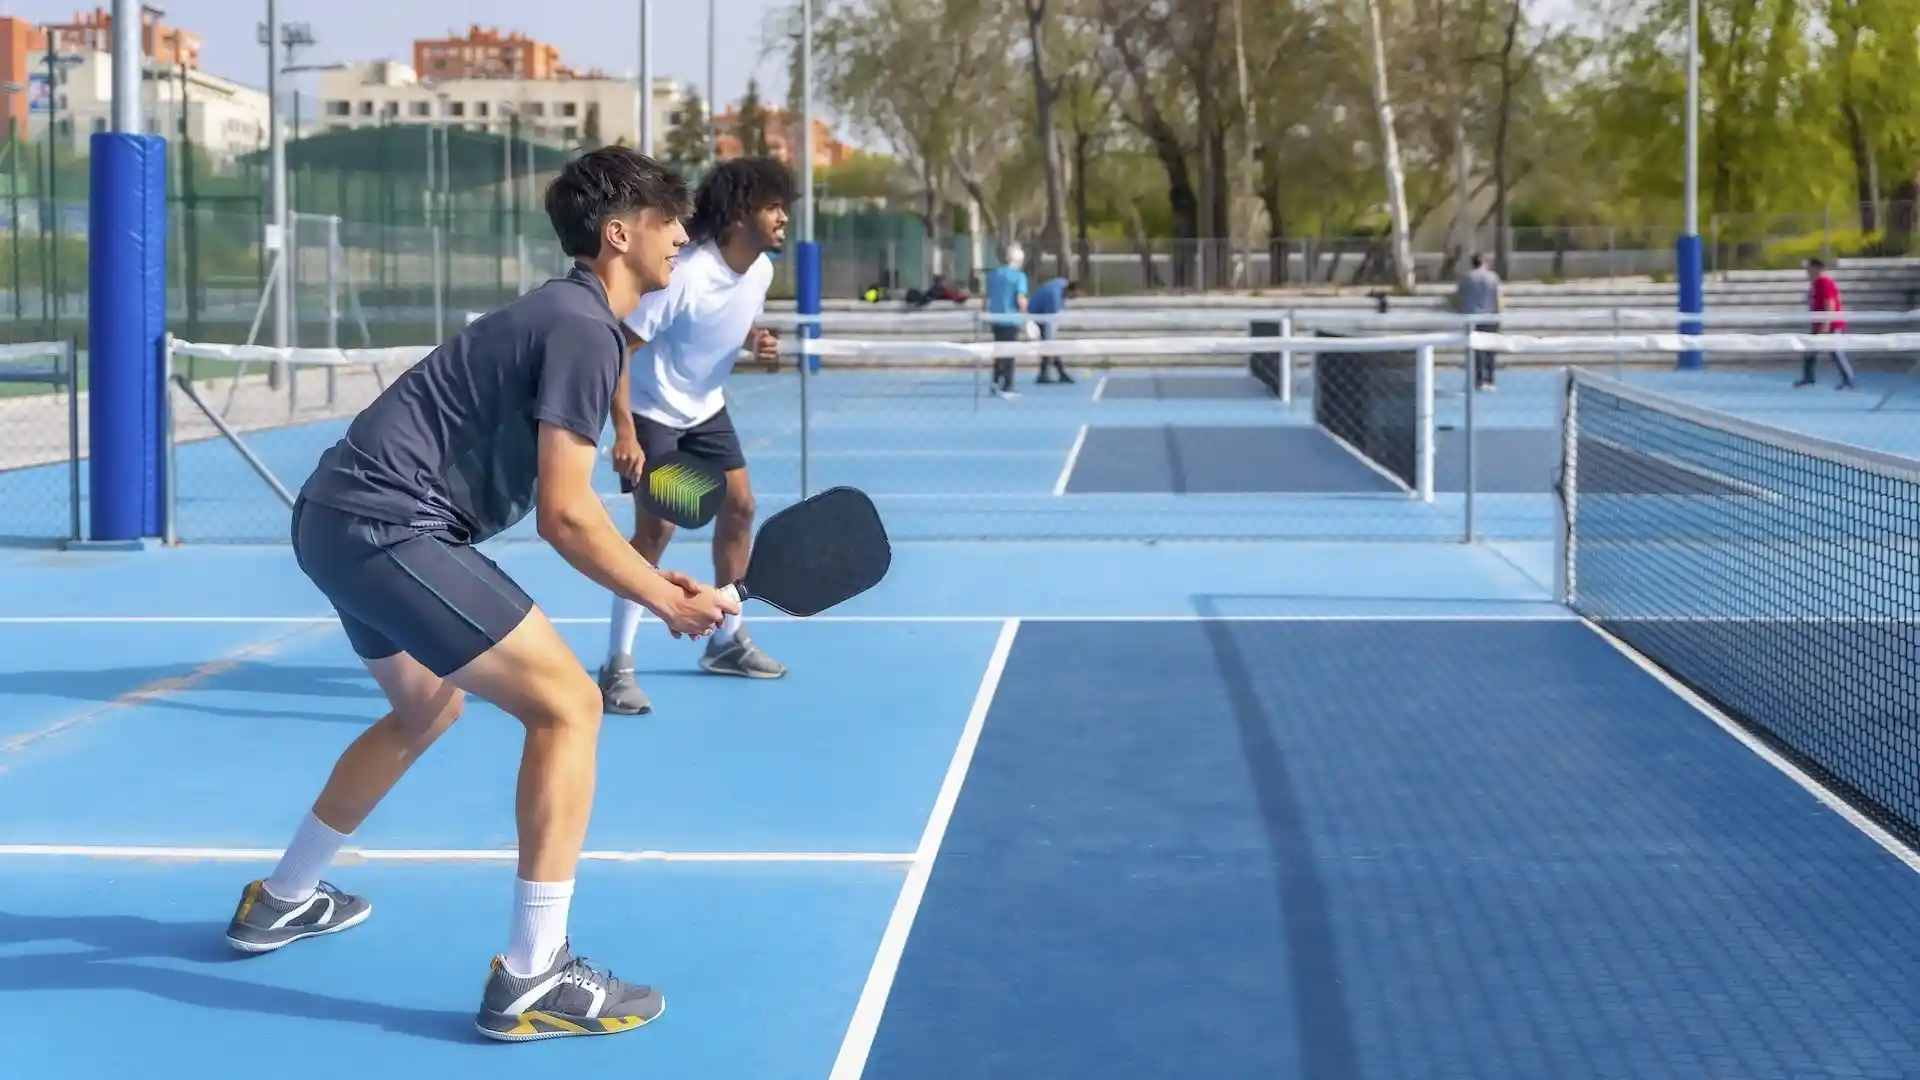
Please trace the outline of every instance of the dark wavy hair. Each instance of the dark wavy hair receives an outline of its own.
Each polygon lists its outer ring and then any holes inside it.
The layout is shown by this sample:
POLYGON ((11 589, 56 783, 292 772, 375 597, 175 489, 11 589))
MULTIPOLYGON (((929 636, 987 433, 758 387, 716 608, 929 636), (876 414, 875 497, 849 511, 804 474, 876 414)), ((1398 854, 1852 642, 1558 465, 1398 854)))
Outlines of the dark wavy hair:
POLYGON ((780 160, 765 156, 732 158, 709 171, 699 184, 694 197, 694 210, 686 225, 690 240, 695 243, 722 240, 728 228, 745 222, 755 210, 776 203, 791 206, 796 196, 796 184, 790 171, 780 160))
POLYGON ((670 219, 684 217, 692 205, 685 180, 671 168, 632 149, 615 145, 598 148, 567 162, 545 191, 545 208, 563 251, 572 258, 593 258, 599 256, 602 228, 609 217, 630 214, 651 206, 670 219))

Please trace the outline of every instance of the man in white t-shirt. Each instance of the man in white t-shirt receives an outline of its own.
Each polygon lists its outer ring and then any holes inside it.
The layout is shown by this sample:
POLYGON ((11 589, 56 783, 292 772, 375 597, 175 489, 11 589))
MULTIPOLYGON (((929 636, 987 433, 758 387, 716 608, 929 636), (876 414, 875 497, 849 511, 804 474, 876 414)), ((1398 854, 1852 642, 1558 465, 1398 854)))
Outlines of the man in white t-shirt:
MULTIPOLYGON (((714 520, 712 550, 716 582, 738 581, 747 567, 755 508, 741 441, 726 406, 723 388, 743 347, 763 362, 774 358, 777 342, 771 333, 756 327, 774 271, 768 252, 782 247, 794 185, 790 171, 775 158, 756 157, 728 160, 709 172, 695 192, 695 209, 686 226, 691 242, 680 250, 667 289, 646 295, 625 322, 631 355, 615 392, 613 465, 630 490, 649 458, 677 449, 705 458, 726 472, 728 487, 724 506, 714 520)), ((598 674, 604 707, 611 713, 636 714, 650 712, 650 702, 637 685, 631 653, 642 608, 616 595, 613 605, 608 655, 598 674)), ((738 615, 729 615, 710 639, 699 664, 709 672, 757 678, 778 678, 787 670, 750 640, 738 615)), ((636 499, 632 547, 657 566, 675 526, 644 511, 636 499)))

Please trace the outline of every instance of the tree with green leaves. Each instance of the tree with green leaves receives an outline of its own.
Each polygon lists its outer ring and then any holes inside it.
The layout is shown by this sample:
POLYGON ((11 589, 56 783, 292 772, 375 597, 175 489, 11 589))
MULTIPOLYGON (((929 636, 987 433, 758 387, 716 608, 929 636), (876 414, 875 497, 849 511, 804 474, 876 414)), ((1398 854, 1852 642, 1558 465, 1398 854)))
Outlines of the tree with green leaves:
POLYGON ((739 105, 732 133, 736 138, 741 156, 758 156, 768 154, 769 148, 766 133, 768 114, 762 102, 756 78, 750 80, 739 105))
POLYGON ((665 159, 678 168, 685 170, 695 170, 705 165, 709 156, 709 146, 706 128, 706 105, 697 88, 690 85, 677 111, 677 119, 666 134, 665 145, 665 159))
POLYGON ((1063 78, 1050 62, 1047 49, 1049 0, 1022 0, 1028 40, 1029 65, 1033 90, 1036 125, 1044 171, 1046 211, 1044 238, 1055 254, 1057 276, 1071 276, 1071 252, 1066 223, 1064 169, 1055 118, 1055 106, 1062 93, 1063 78))
POLYGON ((600 110, 597 102, 589 102, 586 108, 582 129, 580 145, 588 149, 596 148, 602 145, 600 110))

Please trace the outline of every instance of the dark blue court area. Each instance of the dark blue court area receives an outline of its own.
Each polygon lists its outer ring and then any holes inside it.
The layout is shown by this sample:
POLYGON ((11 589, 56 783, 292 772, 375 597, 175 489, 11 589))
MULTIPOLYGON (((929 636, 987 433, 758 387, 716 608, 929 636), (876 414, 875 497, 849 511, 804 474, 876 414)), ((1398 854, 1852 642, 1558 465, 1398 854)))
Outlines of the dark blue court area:
MULTIPOLYGON (((1408 488, 1343 440, 1318 427, 1269 425, 1213 426, 1164 424, 1148 426, 1090 426, 1063 491, 1068 494, 1121 493, 1205 494, 1406 494, 1408 488)), ((1483 428, 1477 432, 1473 466, 1477 493, 1543 495, 1551 491, 1559 452, 1558 433, 1548 428, 1483 428)), ((1436 431, 1434 481, 1437 492, 1467 491, 1468 458, 1466 433, 1458 428, 1436 431)))
POLYGON ((944 1077, 1674 1077, 1913 1076, 1920 1067, 1920 962, 1907 931, 1920 911, 1920 878, 1578 623, 1386 621, 1025 624, 998 691, 865 1075, 873 1080, 944 1077))

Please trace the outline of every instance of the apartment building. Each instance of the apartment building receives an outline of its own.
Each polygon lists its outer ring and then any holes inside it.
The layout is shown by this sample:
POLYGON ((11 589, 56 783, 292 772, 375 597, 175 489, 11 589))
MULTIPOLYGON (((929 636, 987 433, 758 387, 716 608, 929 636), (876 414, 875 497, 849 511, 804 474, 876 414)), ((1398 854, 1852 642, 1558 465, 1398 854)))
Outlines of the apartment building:
MULTIPOLYGON (((86 155, 92 133, 110 127, 113 74, 111 14, 98 8, 61 23, 37 24, 14 17, 0 17, 0 97, 9 118, 30 137, 44 138, 50 124, 56 140, 69 152, 86 155)), ((269 116, 267 96, 258 90, 199 70, 199 39, 190 32, 164 24, 153 12, 143 12, 143 112, 146 130, 177 139, 183 131, 210 161, 249 153, 266 144, 269 116)))
MULTIPOLYGON (((639 131, 636 79, 573 69, 560 62, 558 48, 523 36, 473 26, 466 35, 413 42, 413 65, 389 59, 356 63, 321 74, 318 123, 322 130, 399 123, 440 123, 505 134, 516 122, 522 135, 565 143, 634 141, 639 131)), ((674 80, 656 77, 650 90, 656 145, 663 143, 667 129, 677 121, 686 95, 674 80)))
MULTIPOLYGON (((762 137, 768 154, 792 166, 797 166, 796 146, 800 130, 798 116, 783 109, 768 108, 762 114, 762 137)), ((825 168, 840 164, 850 154, 850 147, 834 137, 828 124, 817 116, 812 119, 811 157, 815 168, 825 168)), ((741 155, 740 114, 736 105, 715 117, 717 152, 720 160, 728 160, 741 155)))

